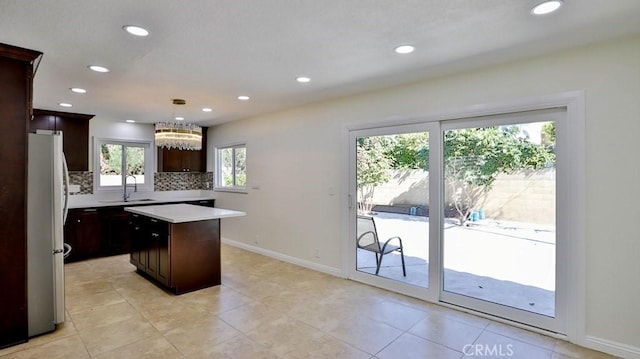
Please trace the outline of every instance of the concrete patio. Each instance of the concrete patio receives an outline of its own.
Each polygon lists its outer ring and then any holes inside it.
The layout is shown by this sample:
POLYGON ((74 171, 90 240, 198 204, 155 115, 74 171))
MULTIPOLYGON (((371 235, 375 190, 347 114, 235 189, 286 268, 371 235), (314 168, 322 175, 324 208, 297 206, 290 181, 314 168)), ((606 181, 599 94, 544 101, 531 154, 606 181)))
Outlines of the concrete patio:
MULTIPOLYGON (((555 286, 555 228, 547 226, 490 220, 473 221, 468 227, 459 227, 454 219, 446 219, 445 223, 444 238, 444 290, 513 307, 549 316, 554 316, 555 286)), ((396 252, 386 255, 383 260, 379 275, 383 277, 422 287, 428 287, 428 261, 429 245, 428 240, 429 226, 428 217, 378 212, 375 216, 377 230, 381 241, 394 236, 400 236, 403 241, 407 276, 403 278, 400 255, 396 252)), ((358 249, 357 258, 357 270, 375 275, 376 265, 374 253, 358 249)))

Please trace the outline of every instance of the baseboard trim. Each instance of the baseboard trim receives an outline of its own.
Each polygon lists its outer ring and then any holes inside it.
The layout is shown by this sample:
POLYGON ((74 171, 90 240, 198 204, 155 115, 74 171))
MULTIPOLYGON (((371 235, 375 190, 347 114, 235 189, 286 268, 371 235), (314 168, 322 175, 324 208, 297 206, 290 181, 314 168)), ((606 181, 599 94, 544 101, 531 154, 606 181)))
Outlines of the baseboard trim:
POLYGON ((259 254, 279 260, 314 270, 342 278, 341 270, 331 267, 305 260, 290 256, 284 254, 259 247, 236 241, 225 238, 222 238, 222 243, 235 247, 259 254))
POLYGON ((628 359, 640 359, 640 348, 617 342, 597 337, 587 335, 584 340, 584 343, 577 343, 588 348, 604 352, 610 354, 622 357, 628 359))

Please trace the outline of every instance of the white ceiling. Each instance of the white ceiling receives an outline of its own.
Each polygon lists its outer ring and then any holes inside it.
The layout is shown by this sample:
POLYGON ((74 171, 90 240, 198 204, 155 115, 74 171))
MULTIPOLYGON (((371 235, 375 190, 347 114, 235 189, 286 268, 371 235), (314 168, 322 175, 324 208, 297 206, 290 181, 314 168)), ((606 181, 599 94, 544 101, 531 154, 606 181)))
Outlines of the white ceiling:
POLYGON ((187 99, 187 105, 181 109, 188 121, 210 125, 413 81, 586 44, 640 32, 640 0, 567 0, 557 13, 540 17, 530 16, 530 10, 539 0, 165 0, 0 0, 0 42, 44 52, 34 83, 34 108, 94 114, 100 117, 120 121, 131 119, 147 123, 170 120, 173 109, 171 98, 187 99), (121 29, 126 24, 140 25, 151 31, 147 38, 132 37, 121 29), (399 56, 392 49, 401 44, 415 44, 416 52, 399 56), (86 69, 89 64, 99 64, 112 69, 109 74, 99 74, 86 69), (88 89, 87 95, 73 94, 68 88, 77 86, 88 89), (302 74, 313 80, 306 84, 296 83, 295 78, 302 74), (70 102, 75 106, 67 110, 58 106, 60 102, 70 102), (236 97, 243 94, 251 96, 251 101, 238 101, 236 97), (213 107, 211 114, 199 111, 203 107, 213 107))

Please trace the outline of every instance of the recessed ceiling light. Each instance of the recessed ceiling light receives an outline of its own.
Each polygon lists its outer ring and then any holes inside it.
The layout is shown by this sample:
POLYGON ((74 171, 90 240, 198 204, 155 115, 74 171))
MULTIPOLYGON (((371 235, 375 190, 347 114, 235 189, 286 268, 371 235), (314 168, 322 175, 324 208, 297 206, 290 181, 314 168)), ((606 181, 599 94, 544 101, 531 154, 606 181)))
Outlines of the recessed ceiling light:
POLYGON ((312 80, 308 77, 300 76, 301 77, 297 77, 296 80, 297 81, 301 83, 307 83, 311 81, 312 80))
POLYGON ((133 25, 127 25, 123 26, 123 29, 129 33, 136 36, 144 37, 149 35, 149 31, 141 27, 133 25))
POLYGON ((202 111, 205 112, 211 112, 213 111, 212 108, 203 108, 202 111))
POLYGON ((250 97, 245 95, 240 95, 242 96, 238 96, 237 99, 242 101, 246 101, 250 99, 250 97))
POLYGON ((395 48, 394 51, 399 54, 407 54, 413 52, 415 49, 415 47, 411 45, 402 45, 395 48))
POLYGON ((68 103, 59 103, 58 105, 62 107, 66 107, 69 108, 73 106, 72 104, 68 103))
POLYGON ((91 65, 87 67, 95 72, 106 73, 110 71, 108 68, 101 66, 95 65, 91 65))
POLYGON ((137 121, 133 120, 126 120, 127 123, 134 123, 137 121))
POLYGON ((532 8, 531 13, 535 15, 543 15, 551 13, 559 9, 562 5, 562 0, 548 0, 550 1, 545 1, 537 5, 532 8))
POLYGON ((82 88, 74 87, 69 89, 71 90, 71 91, 75 93, 83 94, 87 93, 87 90, 82 88))
POLYGON ((175 117, 175 120, 182 121, 184 120, 184 117, 177 116, 179 117, 175 117))

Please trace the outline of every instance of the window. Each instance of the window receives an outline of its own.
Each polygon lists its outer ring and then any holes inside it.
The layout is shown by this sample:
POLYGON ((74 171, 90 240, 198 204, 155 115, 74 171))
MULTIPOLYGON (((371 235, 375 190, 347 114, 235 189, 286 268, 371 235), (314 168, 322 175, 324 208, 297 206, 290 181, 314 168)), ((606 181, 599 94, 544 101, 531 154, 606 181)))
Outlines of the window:
POLYGON ((153 156, 150 142, 126 142, 114 140, 98 139, 96 141, 94 160, 94 186, 96 190, 122 190, 124 183, 131 184, 135 183, 138 190, 153 190, 153 168, 151 167, 153 162, 153 156))
POLYGON ((244 190, 246 187, 246 144, 237 144, 221 147, 216 147, 216 189, 229 190, 244 190))

